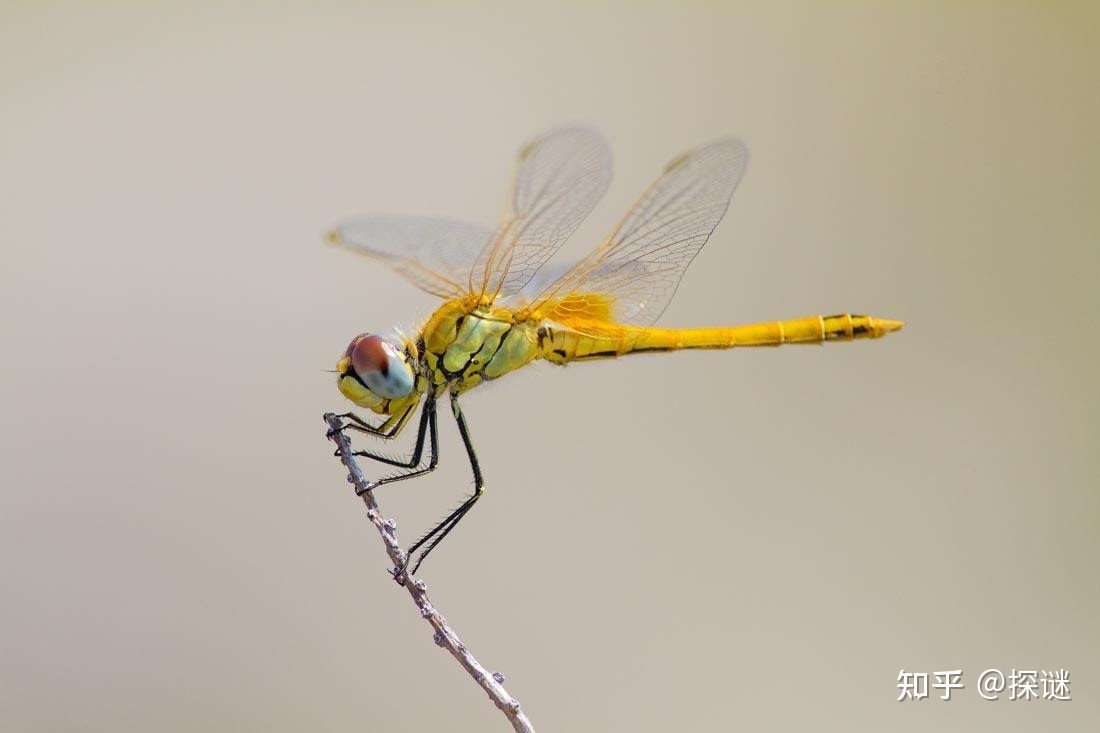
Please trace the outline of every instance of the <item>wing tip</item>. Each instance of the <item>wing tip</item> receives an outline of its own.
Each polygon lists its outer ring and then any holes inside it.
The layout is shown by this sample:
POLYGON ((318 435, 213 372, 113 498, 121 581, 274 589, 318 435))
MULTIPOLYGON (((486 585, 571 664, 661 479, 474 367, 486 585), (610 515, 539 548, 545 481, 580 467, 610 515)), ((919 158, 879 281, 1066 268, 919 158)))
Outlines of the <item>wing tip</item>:
POLYGON ((728 156, 727 162, 735 168, 742 170, 747 166, 749 155, 748 145, 740 137, 732 136, 725 136, 704 143, 675 157, 664 167, 663 174, 671 173, 690 162, 706 158, 714 159, 716 157, 728 156))
POLYGON ((594 126, 580 121, 568 121, 543 132, 522 145, 517 154, 517 158, 521 162, 527 159, 537 150, 546 144, 571 138, 576 142, 578 138, 585 144, 597 149, 600 155, 610 158, 610 143, 600 130, 594 126))

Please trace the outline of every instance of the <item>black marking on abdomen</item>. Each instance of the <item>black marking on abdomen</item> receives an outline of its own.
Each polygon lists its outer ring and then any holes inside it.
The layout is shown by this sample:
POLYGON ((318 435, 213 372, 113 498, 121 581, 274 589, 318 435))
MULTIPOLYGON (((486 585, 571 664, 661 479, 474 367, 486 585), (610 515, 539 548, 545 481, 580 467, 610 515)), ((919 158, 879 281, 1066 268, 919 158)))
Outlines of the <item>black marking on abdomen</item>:
POLYGON ((675 347, 665 346, 643 346, 641 347, 637 347, 631 350, 631 353, 654 352, 666 352, 675 350, 675 347))

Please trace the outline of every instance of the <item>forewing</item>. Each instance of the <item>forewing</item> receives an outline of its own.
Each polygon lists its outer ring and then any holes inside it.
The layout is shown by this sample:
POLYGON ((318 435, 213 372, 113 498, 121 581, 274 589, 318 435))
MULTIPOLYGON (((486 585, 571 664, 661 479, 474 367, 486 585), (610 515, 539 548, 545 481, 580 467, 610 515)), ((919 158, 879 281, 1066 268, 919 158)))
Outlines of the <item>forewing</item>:
POLYGON ((659 317, 673 297, 683 275, 728 209, 729 201, 744 172, 747 162, 747 148, 737 139, 724 139, 703 146, 674 159, 632 208, 605 242, 554 284, 548 287, 536 299, 531 308, 544 317, 564 323, 579 320, 598 320, 649 326, 659 317))
POLYGON ((431 217, 374 216, 347 220, 328 233, 330 242, 381 261, 402 275, 422 290, 443 298, 456 298, 467 294, 468 278, 471 265, 493 236, 488 228, 473 224, 431 217))
POLYGON ((586 127, 572 126, 552 130, 524 146, 519 153, 510 193, 508 209, 490 244, 481 252, 469 275, 470 291, 495 296, 511 295, 521 290, 585 219, 605 192, 611 177, 611 156, 609 148, 600 134, 586 127))

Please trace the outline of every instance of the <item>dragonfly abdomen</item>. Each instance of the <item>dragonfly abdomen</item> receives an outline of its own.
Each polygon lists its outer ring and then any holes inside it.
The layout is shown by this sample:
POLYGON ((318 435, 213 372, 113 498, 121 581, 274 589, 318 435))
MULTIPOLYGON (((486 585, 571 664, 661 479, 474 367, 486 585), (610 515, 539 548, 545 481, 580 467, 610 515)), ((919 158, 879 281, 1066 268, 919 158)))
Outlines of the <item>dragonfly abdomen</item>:
POLYGON ((902 322, 876 318, 865 315, 839 314, 828 316, 819 316, 730 327, 683 329, 665 329, 623 326, 601 323, 579 331, 543 327, 540 331, 540 357, 559 364, 574 361, 616 357, 632 353, 670 351, 685 349, 723 349, 740 347, 778 346, 783 344, 816 343, 880 337, 902 327, 902 322))

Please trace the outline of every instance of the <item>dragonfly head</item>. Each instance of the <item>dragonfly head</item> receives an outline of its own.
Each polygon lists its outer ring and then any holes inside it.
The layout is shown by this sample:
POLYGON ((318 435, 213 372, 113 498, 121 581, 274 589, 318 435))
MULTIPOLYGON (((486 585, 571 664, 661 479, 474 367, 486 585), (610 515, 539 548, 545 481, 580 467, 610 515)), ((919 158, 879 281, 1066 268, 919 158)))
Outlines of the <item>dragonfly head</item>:
POLYGON ((376 335, 362 334, 353 339, 337 365, 338 387, 342 393, 356 404, 379 413, 388 414, 391 401, 407 397, 413 393, 415 385, 415 376, 405 351, 390 341, 376 335))

